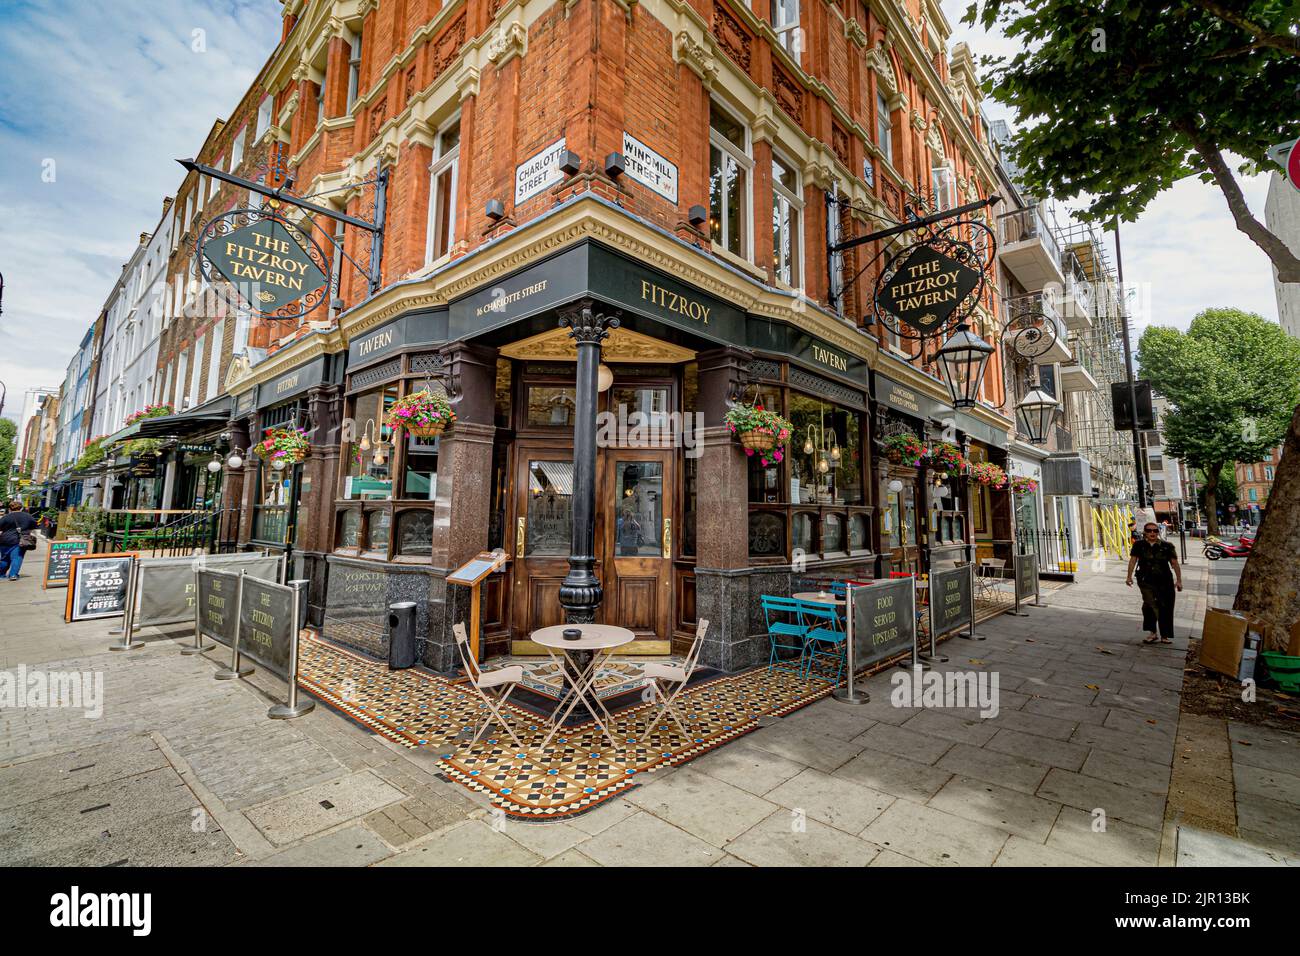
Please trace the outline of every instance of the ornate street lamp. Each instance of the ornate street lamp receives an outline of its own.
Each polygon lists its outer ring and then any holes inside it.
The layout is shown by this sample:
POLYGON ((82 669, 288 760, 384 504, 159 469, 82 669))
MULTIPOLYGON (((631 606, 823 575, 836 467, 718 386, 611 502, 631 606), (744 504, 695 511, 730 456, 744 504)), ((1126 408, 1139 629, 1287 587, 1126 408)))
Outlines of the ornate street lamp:
POLYGON ((952 335, 939 349, 936 354, 942 377, 947 385, 954 408, 972 407, 977 404, 979 390, 988 360, 995 348, 972 332, 963 320, 952 335))
POLYGON ((1059 404, 1056 398, 1040 389, 1034 389, 1025 395, 1016 406, 1016 417, 1023 431, 1028 435, 1031 444, 1045 444, 1059 404))

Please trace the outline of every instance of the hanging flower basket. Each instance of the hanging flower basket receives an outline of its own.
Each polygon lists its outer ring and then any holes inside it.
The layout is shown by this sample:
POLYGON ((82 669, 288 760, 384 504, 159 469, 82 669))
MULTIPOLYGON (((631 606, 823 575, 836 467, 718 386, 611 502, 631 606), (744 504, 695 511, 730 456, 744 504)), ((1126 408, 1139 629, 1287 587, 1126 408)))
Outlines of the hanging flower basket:
POLYGON ((412 435, 424 438, 436 437, 442 433, 456 418, 446 395, 423 389, 401 398, 391 406, 386 421, 388 428, 404 428, 412 435))
POLYGON ((309 444, 305 429, 295 428, 270 428, 265 430, 265 437, 253 446, 254 453, 270 464, 281 459, 290 464, 302 462, 308 456, 309 444))
POLYGON ((906 433, 888 437, 883 442, 886 454, 891 463, 914 467, 927 456, 928 450, 922 441, 913 434, 906 433))
POLYGON ((1010 479, 1011 491, 1016 495, 1035 494, 1038 488, 1038 482, 1032 478, 1020 476, 1012 476, 1010 479))
POLYGON ((928 466, 933 471, 944 474, 959 472, 966 465, 959 449, 951 443, 945 442, 937 442, 929 448, 925 459, 928 466))
POLYGON ((727 411, 724 422, 730 431, 737 436, 748 457, 758 453, 763 466, 779 462, 783 459, 784 443, 793 430, 793 424, 777 413, 766 409, 760 404, 737 403, 727 411))
POLYGON ((970 478, 981 485, 995 489, 1001 489, 1007 486, 1008 476, 1003 468, 993 462, 973 462, 968 465, 967 472, 970 478))

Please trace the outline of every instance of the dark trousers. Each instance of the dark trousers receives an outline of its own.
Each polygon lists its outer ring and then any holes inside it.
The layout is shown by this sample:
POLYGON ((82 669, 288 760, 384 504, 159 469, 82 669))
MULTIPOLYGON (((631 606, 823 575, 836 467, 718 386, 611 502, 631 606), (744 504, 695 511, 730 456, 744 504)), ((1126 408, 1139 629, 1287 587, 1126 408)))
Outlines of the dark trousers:
POLYGON ((1150 633, 1159 633, 1161 637, 1172 640, 1174 636, 1174 610, 1176 593, 1174 582, 1172 578, 1165 580, 1158 580, 1150 582, 1137 582, 1143 598, 1143 628, 1150 633))

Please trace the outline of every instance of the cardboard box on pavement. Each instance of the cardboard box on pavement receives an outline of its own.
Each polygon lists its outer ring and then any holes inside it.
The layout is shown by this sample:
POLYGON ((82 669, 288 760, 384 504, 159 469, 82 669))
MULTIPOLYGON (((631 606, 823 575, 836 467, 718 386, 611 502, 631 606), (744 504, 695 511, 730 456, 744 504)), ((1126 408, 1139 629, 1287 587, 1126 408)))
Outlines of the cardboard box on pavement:
POLYGON ((1199 663, 1208 669, 1234 678, 1238 677, 1249 621, 1247 616, 1231 611, 1208 607, 1204 621, 1199 663))

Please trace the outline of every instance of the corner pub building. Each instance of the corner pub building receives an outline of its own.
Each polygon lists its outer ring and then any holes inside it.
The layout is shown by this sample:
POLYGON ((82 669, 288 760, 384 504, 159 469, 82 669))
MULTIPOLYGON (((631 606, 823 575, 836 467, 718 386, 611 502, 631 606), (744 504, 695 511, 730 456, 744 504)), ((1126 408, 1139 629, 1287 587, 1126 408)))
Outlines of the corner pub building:
MULTIPOLYGON (((312 579, 309 619, 328 638, 384 656, 388 603, 415 601, 423 664, 445 672, 456 664, 451 625, 468 617, 468 589, 446 583, 447 574, 482 550, 503 548, 508 562, 482 589, 484 655, 540 653, 529 633, 564 620, 558 590, 568 570, 573 497, 576 339, 601 330, 598 410, 629 426, 604 430, 596 457, 595 567, 605 594, 596 619, 634 630, 633 654, 667 654, 687 647, 699 617, 711 620, 702 662, 732 671, 767 658, 767 639, 757 595, 786 594, 801 575, 867 578, 1010 548, 1009 501, 972 502, 963 477, 938 498, 924 471, 890 466, 878 442, 898 430, 945 437, 1004 465, 1008 419, 987 400, 1002 401, 999 358, 991 360, 981 405, 954 414, 932 364, 909 363, 902 344, 865 318, 874 274, 850 281, 879 251, 879 243, 827 258, 826 244, 926 211, 987 197, 993 175, 969 52, 946 50, 948 26, 935 2, 692 0, 458 0, 288 0, 282 41, 262 74, 276 143, 301 195, 321 195, 352 216, 370 216, 375 169, 390 170, 380 290, 342 261, 330 322, 304 323, 261 363, 231 373, 234 444, 246 447, 267 427, 292 421, 311 430, 310 456, 281 476, 250 458, 241 480, 226 482, 242 503, 241 541, 293 549, 296 575, 312 579), (729 403, 744 399, 781 411, 796 426, 779 463, 748 457, 722 422, 729 403), (421 387, 446 390, 458 419, 439 439, 420 439, 384 427, 386 408, 421 387)), ((371 236, 345 230, 344 252, 365 263, 371 236)), ((996 308, 990 293, 976 331, 996 342, 996 308)))

